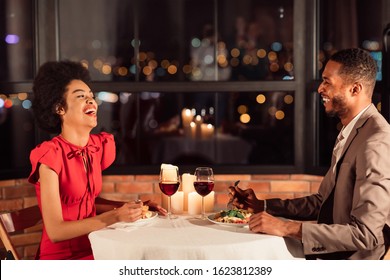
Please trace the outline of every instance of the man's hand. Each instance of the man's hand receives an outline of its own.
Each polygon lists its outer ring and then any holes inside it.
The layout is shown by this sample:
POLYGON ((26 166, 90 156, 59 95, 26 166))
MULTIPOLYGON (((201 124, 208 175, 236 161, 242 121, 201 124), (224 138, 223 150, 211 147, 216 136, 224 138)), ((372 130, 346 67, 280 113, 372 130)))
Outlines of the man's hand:
POLYGON ((284 237, 291 237, 300 240, 302 239, 302 223, 293 221, 282 220, 271 215, 263 211, 259 213, 252 215, 249 222, 249 227, 251 231, 258 233, 262 233, 274 235, 284 237))
POLYGON ((237 186, 230 186, 229 189, 229 204, 231 204, 236 207, 240 209, 248 209, 248 211, 256 213, 263 211, 264 211, 264 200, 259 200, 256 196, 253 190, 254 189, 248 189, 244 190, 240 188, 237 186))

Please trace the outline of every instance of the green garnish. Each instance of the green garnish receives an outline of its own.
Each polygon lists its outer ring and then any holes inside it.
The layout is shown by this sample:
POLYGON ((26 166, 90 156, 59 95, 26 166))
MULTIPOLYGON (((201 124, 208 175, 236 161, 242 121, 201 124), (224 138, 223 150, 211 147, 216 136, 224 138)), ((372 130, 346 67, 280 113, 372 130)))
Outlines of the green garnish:
POLYGON ((233 209, 229 210, 224 210, 220 212, 220 217, 227 217, 225 216, 232 217, 238 217, 236 218, 244 219, 245 218, 243 214, 241 213, 239 209, 233 209))

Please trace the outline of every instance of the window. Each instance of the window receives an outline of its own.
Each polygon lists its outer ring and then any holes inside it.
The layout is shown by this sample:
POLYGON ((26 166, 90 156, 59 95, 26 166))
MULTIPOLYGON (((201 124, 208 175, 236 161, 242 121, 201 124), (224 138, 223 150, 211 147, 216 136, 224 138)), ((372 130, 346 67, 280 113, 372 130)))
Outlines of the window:
POLYGON ((93 77, 92 89, 99 98, 99 125, 93 132, 104 130, 114 134, 118 151, 115 163, 106 173, 113 174, 154 174, 162 162, 177 163, 183 172, 192 171, 195 165, 211 164, 217 173, 308 173, 323 174, 329 164, 331 151, 337 134, 338 120, 326 117, 316 91, 323 67, 332 52, 345 47, 361 47, 371 51, 379 66, 377 87, 374 101, 378 108, 383 108, 383 84, 389 83, 383 73, 382 32, 390 20, 390 1, 322 0, 84 0, 45 0, 15 1, 7 0, 0 3, 0 57, 0 157, 9 159, 0 163, 0 179, 26 177, 30 169, 28 155, 34 146, 51 137, 35 127, 30 105, 33 98, 31 91, 33 78, 38 68, 44 61, 66 59, 84 62, 93 77))
MULTIPOLYGON (((320 78, 323 67, 331 54, 339 49, 355 47, 359 47, 369 51, 377 62, 378 69, 377 82, 373 98, 373 102, 381 112, 381 96, 383 92, 382 57, 383 42, 382 35, 385 25, 389 20, 389 14, 384 11, 389 10, 389 4, 384 1, 378 1, 374 3, 369 1, 348 1, 320 0, 320 26, 321 30, 320 35, 318 70, 317 77, 320 78)), ((333 148, 334 142, 341 127, 341 124, 337 118, 327 118, 320 103, 319 99, 316 100, 319 105, 319 120, 317 129, 319 134, 319 151, 318 155, 319 165, 324 166, 330 166, 330 155, 333 148)))
POLYGON ((272 90, 263 90, 260 85, 253 91, 253 86, 232 91, 225 82, 294 81, 293 46, 293 2, 284 0, 272 1, 229 0, 225 1, 194 0, 178 1, 169 0, 115 1, 60 1, 59 46, 60 58, 81 61, 91 70, 94 81, 107 81, 98 94, 101 103, 99 117, 101 123, 96 131, 103 130, 115 133, 118 153, 116 160, 116 165, 159 165, 163 162, 173 162, 177 164, 206 164, 236 166, 261 165, 294 165, 294 120, 295 94, 293 86, 290 90, 276 87, 272 90), (204 89, 195 91, 199 82, 221 82, 221 90, 204 89), (91 11, 87 20, 80 25, 79 20, 87 8, 91 11), (181 115, 188 109, 192 119, 186 124, 181 115), (182 82, 194 84, 178 91, 178 84, 182 82), (141 90, 134 90, 134 81, 146 86, 141 90), (116 91, 111 82, 120 84, 124 91, 116 91), (151 84, 158 84, 153 89, 147 88, 151 84), (191 135, 191 121, 194 131, 191 135))
POLYGON ((229 81, 290 80, 294 79, 293 50, 293 1, 282 0, 270 1, 235 0, 159 0, 128 1, 124 0, 107 1, 103 0, 89 0, 83 1, 69 0, 60 2, 59 14, 60 55, 61 59, 70 59, 84 62, 92 73, 94 80, 111 81, 229 81), (85 20, 85 10, 90 12, 85 20), (83 18, 82 25, 79 18, 83 18))
POLYGON ((33 72, 34 51, 33 47, 34 37, 32 21, 33 23, 33 1, 16 1, 6 0, 0 2, 0 17, 1 21, 0 26, 0 32, 1 36, 0 45, 0 59, 1 63, 0 70, 0 82, 6 81, 17 82, 21 82, 32 79, 34 75, 33 72))

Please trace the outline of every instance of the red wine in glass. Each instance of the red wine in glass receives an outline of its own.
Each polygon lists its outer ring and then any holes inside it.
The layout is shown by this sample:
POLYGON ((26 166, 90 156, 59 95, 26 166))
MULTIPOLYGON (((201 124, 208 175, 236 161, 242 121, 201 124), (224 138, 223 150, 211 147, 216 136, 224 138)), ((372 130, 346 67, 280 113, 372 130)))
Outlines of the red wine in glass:
POLYGON ((197 193, 202 196, 206 196, 213 190, 214 186, 214 182, 206 181, 195 181, 194 183, 194 187, 197 193))
POLYGON ((171 182, 173 183, 167 182, 160 182, 159 185, 160 188, 163 193, 168 196, 171 196, 176 193, 179 187, 180 183, 178 182, 171 182))
POLYGON ((159 185, 160 189, 164 194, 168 196, 168 211, 167 218, 172 219, 177 218, 177 216, 173 215, 171 212, 171 196, 176 193, 179 187, 180 183, 180 178, 178 170, 178 168, 173 166, 168 168, 163 168, 160 170, 159 185))
POLYGON ((201 219, 206 219, 205 211, 204 198, 207 195, 213 190, 214 186, 214 176, 212 168, 208 167, 197 167, 194 174, 195 176, 194 187, 196 191, 202 198, 202 208, 201 219))

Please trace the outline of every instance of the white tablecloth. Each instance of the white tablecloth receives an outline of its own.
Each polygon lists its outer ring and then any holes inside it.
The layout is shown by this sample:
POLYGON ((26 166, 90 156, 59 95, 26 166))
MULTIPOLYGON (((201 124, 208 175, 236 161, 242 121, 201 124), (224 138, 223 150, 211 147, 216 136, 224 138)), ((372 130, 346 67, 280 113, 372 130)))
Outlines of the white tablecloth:
POLYGON ((301 242, 292 239, 253 233, 246 227, 236 227, 222 226, 188 216, 182 216, 171 220, 157 217, 147 222, 136 224, 123 228, 108 228, 93 232, 89 234, 95 259, 109 260, 130 259, 147 260, 170 259, 185 260, 194 259, 216 259, 220 260, 235 259, 264 259, 271 260, 280 259, 284 260, 293 259, 300 259, 304 258, 301 242))

